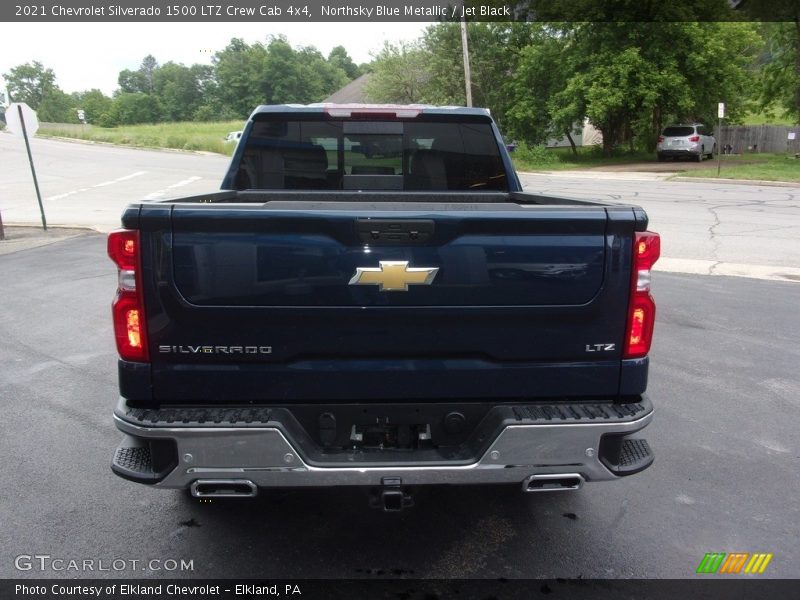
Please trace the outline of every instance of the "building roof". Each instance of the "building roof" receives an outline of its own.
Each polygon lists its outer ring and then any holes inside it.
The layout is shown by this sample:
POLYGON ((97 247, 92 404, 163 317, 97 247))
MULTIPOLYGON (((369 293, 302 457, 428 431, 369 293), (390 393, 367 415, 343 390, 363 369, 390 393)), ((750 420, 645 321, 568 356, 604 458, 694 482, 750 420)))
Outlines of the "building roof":
POLYGON ((369 72, 355 79, 323 100, 326 103, 365 103, 367 100, 364 94, 364 86, 371 76, 369 72))

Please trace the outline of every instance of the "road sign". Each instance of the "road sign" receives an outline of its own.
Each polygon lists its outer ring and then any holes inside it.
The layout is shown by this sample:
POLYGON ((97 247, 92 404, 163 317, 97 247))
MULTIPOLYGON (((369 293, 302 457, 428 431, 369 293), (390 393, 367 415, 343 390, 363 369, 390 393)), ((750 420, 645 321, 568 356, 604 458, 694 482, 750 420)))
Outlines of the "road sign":
POLYGON ((6 125, 8 130, 16 135, 23 135, 23 124, 20 118, 20 112, 24 122, 24 126, 27 131, 28 135, 34 135, 39 128, 39 124, 36 112, 25 103, 11 103, 6 110, 6 125))
POLYGON ((718 118, 725 118, 725 103, 721 102, 719 103, 718 104, 718 118))

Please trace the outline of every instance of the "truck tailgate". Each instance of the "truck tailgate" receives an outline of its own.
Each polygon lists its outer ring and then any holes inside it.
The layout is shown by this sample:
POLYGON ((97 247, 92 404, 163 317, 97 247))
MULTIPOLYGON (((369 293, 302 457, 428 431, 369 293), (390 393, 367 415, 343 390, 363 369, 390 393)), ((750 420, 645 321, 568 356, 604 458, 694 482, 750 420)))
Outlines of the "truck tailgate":
POLYGON ((225 205, 173 204, 142 212, 145 287, 154 399, 220 402, 296 402, 509 399, 615 395, 619 390, 621 353, 629 290, 634 212, 595 206, 522 206, 514 203, 455 206, 419 204, 392 209, 331 204, 323 208, 236 204, 225 205), (380 289, 400 282, 407 290, 380 289), (414 275, 412 269, 427 269, 425 277, 414 275), (370 274, 358 281, 359 269, 370 274))

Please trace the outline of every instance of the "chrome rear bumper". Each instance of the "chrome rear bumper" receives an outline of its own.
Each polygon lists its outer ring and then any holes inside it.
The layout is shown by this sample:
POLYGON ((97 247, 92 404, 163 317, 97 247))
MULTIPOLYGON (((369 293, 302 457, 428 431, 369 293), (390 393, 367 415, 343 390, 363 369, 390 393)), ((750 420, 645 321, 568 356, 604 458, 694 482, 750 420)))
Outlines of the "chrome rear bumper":
MULTIPOLYGON (((646 412, 624 422, 566 422, 558 420, 532 424, 512 424, 504 427, 478 459, 470 464, 450 464, 446 461, 415 465, 394 466, 390 463, 361 462, 358 451, 346 455, 346 465, 327 466, 315 464, 304 455, 299 444, 291 442, 278 426, 237 427, 223 426, 147 426, 129 421, 115 413, 115 425, 127 436, 121 448, 156 440, 174 445, 176 458, 152 484, 161 488, 188 488, 197 480, 247 480, 260 488, 314 486, 380 486, 387 479, 401 479, 402 485, 522 483, 532 481, 536 475, 561 475, 578 476, 587 481, 611 480, 619 478, 601 458, 601 439, 605 436, 628 436, 646 427, 652 419, 652 406, 646 412)), ((141 480, 124 474, 115 468, 115 472, 130 479, 141 480)))

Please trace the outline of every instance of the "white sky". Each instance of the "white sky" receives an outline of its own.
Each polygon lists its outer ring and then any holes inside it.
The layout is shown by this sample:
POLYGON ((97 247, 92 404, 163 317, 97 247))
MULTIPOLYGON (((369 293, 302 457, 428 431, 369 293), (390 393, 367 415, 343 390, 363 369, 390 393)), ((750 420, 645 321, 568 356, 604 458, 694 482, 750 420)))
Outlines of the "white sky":
POLYGON ((314 45, 325 55, 335 46, 342 44, 357 64, 369 61, 371 52, 377 52, 385 41, 415 40, 429 23, 130 23, 5 23, 0 23, 0 77, 12 67, 35 60, 54 70, 58 84, 66 93, 97 88, 108 94, 116 89, 118 74, 122 69, 137 69, 146 54, 153 54, 160 64, 172 61, 189 65, 195 63, 210 64, 213 53, 224 48, 233 37, 243 38, 246 42, 265 41, 268 35, 284 34, 293 46, 314 45))

